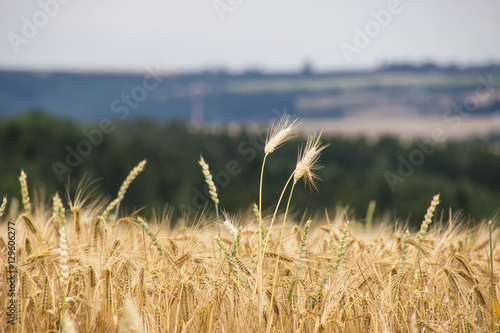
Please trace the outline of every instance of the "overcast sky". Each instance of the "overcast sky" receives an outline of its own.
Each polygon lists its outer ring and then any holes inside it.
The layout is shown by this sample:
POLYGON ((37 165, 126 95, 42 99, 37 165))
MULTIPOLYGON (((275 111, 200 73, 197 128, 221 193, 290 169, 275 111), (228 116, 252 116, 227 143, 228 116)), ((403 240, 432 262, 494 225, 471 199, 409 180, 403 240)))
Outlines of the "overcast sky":
POLYGON ((319 70, 374 67, 385 62, 401 61, 418 63, 432 61, 442 64, 453 63, 463 65, 500 62, 500 1, 496 0, 370 0, 303 1, 295 0, 141 0, 24 0, 20 1, 0 0, 0 69, 29 69, 112 70, 143 71, 148 65, 170 70, 195 70, 205 68, 224 68, 238 71, 250 68, 269 70, 298 70, 307 59, 319 70))

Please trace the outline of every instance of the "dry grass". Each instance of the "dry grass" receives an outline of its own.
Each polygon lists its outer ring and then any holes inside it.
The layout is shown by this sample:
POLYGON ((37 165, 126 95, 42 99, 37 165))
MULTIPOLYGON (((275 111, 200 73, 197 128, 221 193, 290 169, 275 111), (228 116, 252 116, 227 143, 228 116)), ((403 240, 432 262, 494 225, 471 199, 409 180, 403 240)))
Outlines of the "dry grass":
MULTIPOLYGON (((382 226, 376 234, 367 234, 359 223, 352 221, 341 264, 337 270, 330 274, 336 263, 338 246, 341 241, 344 221, 340 215, 330 222, 313 221, 306 240, 303 236, 303 227, 287 223, 273 304, 270 303, 279 231, 274 229, 263 261, 262 286, 266 304, 262 307, 263 331, 338 332, 484 332, 491 328, 491 302, 489 259, 489 235, 486 223, 473 228, 460 227, 460 221, 453 220, 443 225, 434 225, 422 241, 418 263, 414 263, 419 242, 419 234, 410 235, 407 241, 406 266, 402 268, 403 232, 382 226), (318 294, 318 288, 325 276, 330 276, 318 294), (293 279, 296 288, 289 294, 293 279), (413 276, 411 267, 419 267, 413 276)), ((147 332, 243 332, 259 330, 259 311, 255 257, 259 249, 260 230, 249 214, 243 228, 233 267, 229 267, 227 256, 222 261, 214 237, 217 232, 212 218, 207 216, 194 227, 162 228, 170 222, 161 220, 148 226, 163 249, 162 253, 135 216, 121 217, 115 225, 108 222, 95 223, 102 208, 99 203, 89 202, 88 207, 81 207, 79 214, 80 233, 67 226, 67 244, 69 275, 66 297, 66 320, 82 332, 142 331, 147 332)), ((35 206, 30 219, 32 226, 27 225, 20 212, 13 212, 12 219, 17 221, 17 253, 20 287, 17 294, 20 332, 58 331, 64 286, 60 279, 65 274, 60 264, 58 225, 53 220, 50 207, 35 206), (33 228, 41 233, 38 239, 33 228)), ((235 238, 223 228, 221 241, 230 252, 235 238)), ((500 274, 500 257, 495 253, 495 285, 500 274)), ((2 266, 2 302, 6 301, 5 289, 6 273, 2 266)), ((7 314, 2 311, 0 317, 2 332, 7 330, 7 314)), ((1 262, 7 263, 7 248, 1 244, 0 253, 1 262)), ((500 232, 493 232, 493 240, 495 245, 500 232)), ((2 237, 8 233, 3 222, 2 237)), ((73 223, 68 213, 68 224, 73 223)))

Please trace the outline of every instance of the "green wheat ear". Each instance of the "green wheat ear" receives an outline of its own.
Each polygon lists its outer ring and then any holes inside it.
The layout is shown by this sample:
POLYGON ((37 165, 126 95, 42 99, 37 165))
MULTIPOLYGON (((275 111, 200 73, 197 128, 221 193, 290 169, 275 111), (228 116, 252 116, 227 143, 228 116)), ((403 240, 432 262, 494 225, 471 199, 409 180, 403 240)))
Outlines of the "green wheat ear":
POLYGON ((209 192, 211 196, 211 198, 215 205, 216 210, 216 214, 218 229, 218 233, 219 239, 221 235, 220 230, 219 204, 219 200, 217 190, 217 188, 214 182, 211 174, 209 169, 209 165, 207 164, 203 158, 203 156, 200 156, 199 164, 202 168, 202 172, 205 178, 205 180, 209 188, 209 192))
POLYGON ((291 300, 295 287, 299 279, 302 268, 303 263, 303 259, 306 253, 307 247, 307 238, 312 220, 308 220, 305 225, 304 228, 303 235, 302 235, 299 247, 299 251, 298 255, 299 259, 297 266, 297 270, 295 275, 290 286, 287 296, 288 300, 291 300))
POLYGON ((27 176, 23 169, 22 171, 21 169, 21 175, 20 173, 19 181, 21 186, 21 190, 23 205, 25 209, 26 214, 30 215, 31 213, 31 206, 28 188, 27 181, 27 176))
POLYGON ((3 198, 2 205, 0 207, 0 217, 2 216, 6 208, 7 202, 7 196, 4 196, 3 198))
POLYGON ((402 244, 402 254, 401 258, 402 264, 401 268, 403 269, 405 268, 408 252, 408 244, 410 233, 408 228, 404 234, 402 244))
POLYGON ((143 160, 135 167, 133 169, 126 178, 122 184, 117 194, 117 198, 112 201, 107 207, 104 211, 101 216, 105 221, 112 210, 112 209, 116 207, 115 220, 116 223, 116 217, 118 213, 119 206, 124 197, 125 194, 128 188, 135 178, 143 171, 146 164, 146 160, 143 160))
POLYGON ((373 219, 374 214, 376 206, 376 202, 375 200, 371 200, 368 206, 365 222, 366 224, 366 230, 369 231, 372 229, 373 219))
MULTIPOLYGON (((329 267, 326 275, 322 280, 319 285, 316 292, 316 299, 318 299, 320 294, 323 287, 334 272, 336 273, 340 267, 343 257, 345 253, 346 243, 347 238, 349 233, 350 225, 349 221, 345 221, 342 237, 337 250, 337 257, 333 272, 329 267)), ((317 301, 313 301, 313 309, 314 307, 317 301)))
POLYGON ((337 253, 337 258, 336 263, 333 271, 337 272, 339 268, 344 255, 345 254, 346 242, 349 231, 350 225, 349 221, 346 221, 344 225, 343 235, 342 236, 337 253))
POLYGON ((139 216, 138 215, 137 220, 146 233, 151 239, 153 242, 153 243, 161 255, 163 255, 164 251, 162 246, 159 242, 155 234, 152 232, 147 223, 142 217, 139 216))
POLYGON ((226 256, 228 259, 229 265, 237 279, 240 280, 240 277, 238 267, 235 258, 232 253, 232 252, 227 249, 220 238, 217 236, 213 237, 217 243, 222 251, 226 254, 226 256))
POLYGON ((413 284, 415 279, 414 278, 415 273, 418 261, 422 243, 429 226, 432 221, 436 207, 440 203, 439 198, 440 200, 440 194, 436 194, 433 198, 424 217, 424 219, 421 225, 421 228, 418 234, 419 243, 415 260, 414 265, 412 277, 410 284, 413 284))

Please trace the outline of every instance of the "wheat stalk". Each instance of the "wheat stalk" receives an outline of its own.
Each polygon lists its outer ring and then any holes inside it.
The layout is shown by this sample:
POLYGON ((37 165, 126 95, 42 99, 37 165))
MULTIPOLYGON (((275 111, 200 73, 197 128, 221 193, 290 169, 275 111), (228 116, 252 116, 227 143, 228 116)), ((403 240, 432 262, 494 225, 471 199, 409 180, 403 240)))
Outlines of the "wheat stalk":
MULTIPOLYGON (((273 152, 283 144, 287 141, 291 139, 294 135, 301 123, 298 119, 291 121, 289 116, 285 113, 276 125, 269 130, 264 151, 265 153, 261 169, 259 189, 259 203, 258 208, 259 210, 257 215, 259 223, 259 227, 262 237, 264 237, 265 233, 262 222, 262 197, 263 177, 267 156, 273 152)), ((262 248, 264 244, 260 243, 260 247, 262 248)))
MULTIPOLYGON (((259 197, 258 214, 256 213, 258 218, 260 234, 259 246, 260 250, 258 253, 258 258, 259 262, 258 269, 260 272, 262 268, 262 255, 265 251, 266 243, 266 237, 262 219, 262 201, 263 179, 264 171, 268 155, 272 153, 283 144, 294 136, 301 123, 298 119, 291 121, 290 117, 285 112, 281 118, 268 132, 264 149, 265 154, 263 159, 260 176, 259 191, 259 197)), ((262 325, 262 311, 259 311, 259 331, 262 325)), ((259 309, 262 309, 262 300, 263 296, 261 291, 259 298, 259 309)), ((262 290, 261 280, 259 277, 259 289, 262 290)), ((261 272, 258 276, 261 277, 261 272)))
POLYGON ((433 197, 433 198, 429 207, 424 217, 424 219, 421 225, 421 228, 418 234, 419 243, 419 247, 424 237, 427 232, 429 226, 432 221, 433 216, 436 208, 439 203, 439 199, 440 195, 438 194, 433 197))
MULTIPOLYGON (((318 177, 311 171, 318 168, 319 157, 322 150, 328 146, 326 145, 322 145, 320 139, 321 133, 315 138, 314 136, 310 136, 306 144, 305 150, 299 152, 298 162, 294 171, 292 174, 294 182, 293 181, 285 212, 282 226, 278 248, 278 255, 276 259, 275 269, 271 299, 271 307, 272 307, 275 291, 278 273, 278 269, 283 237, 290 204, 296 183, 302 178, 305 177, 307 182, 313 187, 316 188, 315 181, 318 177)), ((271 312, 272 308, 268 311, 271 312)))

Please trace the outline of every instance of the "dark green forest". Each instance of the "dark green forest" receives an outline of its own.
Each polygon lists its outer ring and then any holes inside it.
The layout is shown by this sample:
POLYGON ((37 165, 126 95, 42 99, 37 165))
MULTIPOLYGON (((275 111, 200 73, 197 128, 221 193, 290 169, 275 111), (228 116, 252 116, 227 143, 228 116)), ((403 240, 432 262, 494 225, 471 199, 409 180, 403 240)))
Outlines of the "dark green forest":
MULTIPOLYGON (((90 187, 98 187, 94 193, 105 194, 111 200, 130 170, 143 159, 147 159, 146 169, 132 184, 125 197, 123 208, 128 213, 144 208, 146 213, 161 212, 169 207, 175 217, 197 212, 210 202, 208 192, 198 162, 201 153, 208 163, 218 187, 221 207, 235 213, 249 210, 252 203, 258 201, 258 187, 266 130, 255 131, 224 129, 217 130, 195 129, 181 122, 160 123, 148 120, 138 120, 116 124, 103 122, 83 125, 48 116, 41 112, 31 112, 15 118, 2 119, 0 123, 0 195, 20 198, 18 177, 22 168, 26 171, 31 192, 48 203, 50 197, 42 194, 56 191, 73 196, 79 183, 84 179, 94 181, 90 187)), ((356 217, 363 218, 370 200, 376 200, 376 216, 380 217, 388 214, 403 221, 409 220, 412 225, 419 225, 433 194, 441 193, 443 219, 447 217, 450 209, 454 212, 462 211, 464 218, 474 221, 493 217, 500 205, 500 157, 489 143, 476 140, 465 142, 450 142, 436 147, 420 141, 402 145, 395 138, 385 137, 375 142, 362 138, 353 139, 324 136, 324 142, 329 144, 321 156, 322 168, 317 172, 321 179, 318 192, 301 185, 295 191, 292 206, 297 216, 323 214, 326 208, 332 213, 338 205, 349 206, 356 217)), ((263 207, 271 212, 286 181, 295 168, 298 149, 306 138, 298 137, 269 156, 264 177, 263 207)))

